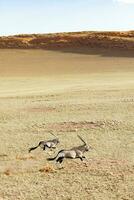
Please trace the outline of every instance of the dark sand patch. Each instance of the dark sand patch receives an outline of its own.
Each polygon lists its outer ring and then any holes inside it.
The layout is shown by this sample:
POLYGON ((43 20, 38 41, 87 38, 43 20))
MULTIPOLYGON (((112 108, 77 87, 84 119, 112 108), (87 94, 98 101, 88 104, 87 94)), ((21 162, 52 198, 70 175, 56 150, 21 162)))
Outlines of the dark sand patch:
POLYGON ((115 120, 106 120, 104 121, 94 121, 96 122, 90 121, 86 121, 74 122, 72 121, 68 122, 52 123, 48 123, 36 124, 32 125, 32 128, 44 129, 42 130, 47 131, 49 132, 50 131, 67 132, 77 132, 79 130, 84 130, 95 129, 102 128, 102 129, 107 127, 110 128, 114 129, 118 129, 118 127, 123 123, 115 120))

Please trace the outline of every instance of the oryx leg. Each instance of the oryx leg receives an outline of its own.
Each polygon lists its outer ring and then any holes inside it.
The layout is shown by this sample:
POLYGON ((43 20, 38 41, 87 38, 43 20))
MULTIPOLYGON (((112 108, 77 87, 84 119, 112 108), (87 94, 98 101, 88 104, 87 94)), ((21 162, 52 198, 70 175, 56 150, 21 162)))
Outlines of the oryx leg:
POLYGON ((56 160, 57 164, 59 162, 61 165, 62 161, 63 163, 64 157, 60 157, 56 160))
POLYGON ((59 157, 56 161, 56 163, 57 167, 60 169, 61 169, 65 168, 61 165, 62 163, 64 159, 64 157, 59 157), (57 165, 57 164, 61 164, 59 165, 57 165))
POLYGON ((50 149, 50 151, 54 151, 55 152, 54 150, 56 149, 56 146, 52 146, 50 149))
MULTIPOLYGON (((45 151, 45 149, 46 151, 48 147, 50 150, 50 146, 49 148, 46 144, 40 148, 43 148, 41 149, 45 151)), ((45 152, 50 156, 51 154, 50 155, 48 151, 45 152)))
POLYGON ((56 146, 53 146, 50 148, 55 149, 56 149, 56 146))
POLYGON ((83 160, 84 163, 87 168, 88 165, 88 161, 86 157, 84 156, 82 156, 83 160))
POLYGON ((83 161, 83 157, 79 156, 78 158, 82 161, 83 161))
POLYGON ((84 153, 80 152, 77 154, 77 158, 79 158, 82 162, 83 160, 83 154, 84 153))
POLYGON ((46 145, 44 145, 43 149, 45 152, 46 148, 46 145))

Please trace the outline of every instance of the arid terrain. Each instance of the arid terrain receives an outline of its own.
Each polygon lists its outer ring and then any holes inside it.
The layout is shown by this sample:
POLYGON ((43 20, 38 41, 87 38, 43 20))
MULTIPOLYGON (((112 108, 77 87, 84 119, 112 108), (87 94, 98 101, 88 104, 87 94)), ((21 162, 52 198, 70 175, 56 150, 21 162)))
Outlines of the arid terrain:
POLYGON ((134 199, 134 97, 134 50, 117 48, 113 50, 110 48, 88 48, 82 46, 78 48, 60 49, 51 50, 39 49, 15 49, 5 48, 0 50, 0 157, 0 200, 35 200, 39 199, 58 200, 132 200, 134 199), (86 153, 87 162, 82 162, 78 159, 74 160, 65 160, 63 164, 63 168, 59 169, 54 162, 50 162, 45 159, 52 157, 61 149, 68 148, 82 144, 76 134, 80 135, 93 147, 92 151, 86 153), (40 140, 44 140, 53 138, 50 131, 57 135, 61 142, 55 151, 44 151, 38 149, 28 154, 29 147, 36 146, 40 140))
POLYGON ((6 37, 0 37, 0 48, 7 48, 12 49, 10 48, 27 49, 57 49, 61 50, 68 48, 78 48, 82 47, 86 48, 96 48, 119 49, 134 50, 134 31, 118 32, 110 32, 106 31, 104 32, 86 31, 84 32, 75 32, 65 33, 45 34, 34 34, 26 35, 28 34, 10 36, 6 37))

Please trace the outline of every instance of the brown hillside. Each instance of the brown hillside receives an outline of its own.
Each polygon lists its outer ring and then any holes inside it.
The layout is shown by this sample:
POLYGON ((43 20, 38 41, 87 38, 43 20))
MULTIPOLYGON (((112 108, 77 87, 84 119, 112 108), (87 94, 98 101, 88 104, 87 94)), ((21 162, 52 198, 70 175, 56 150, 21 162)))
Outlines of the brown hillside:
POLYGON ((0 37, 0 48, 13 48, 32 49, 36 49, 40 48, 47 49, 72 48, 71 47, 75 48, 80 47, 101 48, 106 48, 110 49, 112 48, 130 50, 134 50, 134 31, 129 31, 127 32, 80 32, 66 33, 46 34, 38 34, 26 35, 28 34, 10 36, 6 37, 0 37))

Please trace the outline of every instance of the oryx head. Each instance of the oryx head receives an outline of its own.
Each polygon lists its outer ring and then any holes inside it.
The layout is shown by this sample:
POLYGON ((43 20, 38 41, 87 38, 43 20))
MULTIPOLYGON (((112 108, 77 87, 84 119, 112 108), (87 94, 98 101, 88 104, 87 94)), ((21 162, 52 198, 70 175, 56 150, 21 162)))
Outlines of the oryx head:
POLYGON ((49 133, 54 136, 57 141, 57 143, 60 143, 59 139, 54 133, 50 132, 49 133))
POLYGON ((90 151, 88 150, 93 148, 87 144, 83 139, 81 136, 77 135, 80 140, 84 143, 85 151, 90 151))

